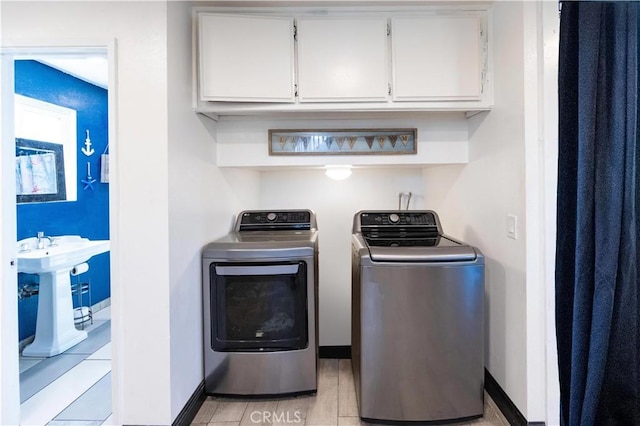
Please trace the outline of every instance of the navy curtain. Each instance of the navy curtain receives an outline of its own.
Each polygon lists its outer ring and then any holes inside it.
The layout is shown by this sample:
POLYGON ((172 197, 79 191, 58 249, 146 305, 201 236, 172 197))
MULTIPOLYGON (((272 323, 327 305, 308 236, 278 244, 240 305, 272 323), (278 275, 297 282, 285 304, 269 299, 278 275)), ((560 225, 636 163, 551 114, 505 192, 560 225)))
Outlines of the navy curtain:
POLYGON ((562 425, 640 425, 640 337, 638 325, 640 313, 640 295, 638 288, 640 261, 640 190, 638 106, 638 2, 563 2, 561 14, 559 80, 559 155, 556 276, 556 324, 560 380, 562 425))

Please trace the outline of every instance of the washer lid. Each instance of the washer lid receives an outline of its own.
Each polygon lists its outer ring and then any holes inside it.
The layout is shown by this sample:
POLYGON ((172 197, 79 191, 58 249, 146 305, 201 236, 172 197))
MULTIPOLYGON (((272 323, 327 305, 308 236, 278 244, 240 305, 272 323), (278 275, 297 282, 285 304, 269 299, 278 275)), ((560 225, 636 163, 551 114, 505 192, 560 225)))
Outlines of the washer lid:
POLYGON ((413 239, 367 239, 367 245, 372 261, 385 262, 443 262, 472 261, 477 258, 476 250, 471 246, 456 241, 446 236, 439 236, 435 238, 413 239))

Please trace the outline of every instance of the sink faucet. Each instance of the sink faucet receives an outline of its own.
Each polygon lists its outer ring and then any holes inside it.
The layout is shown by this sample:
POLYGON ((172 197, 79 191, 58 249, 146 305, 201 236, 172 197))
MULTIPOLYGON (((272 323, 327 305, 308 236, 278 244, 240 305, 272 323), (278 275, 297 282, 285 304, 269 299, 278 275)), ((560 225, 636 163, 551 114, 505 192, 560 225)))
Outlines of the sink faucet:
POLYGON ((41 231, 37 233, 37 249, 42 249, 45 247, 44 244, 44 240, 47 239, 49 240, 49 246, 53 246, 55 242, 53 238, 48 236, 44 236, 44 232, 41 231))

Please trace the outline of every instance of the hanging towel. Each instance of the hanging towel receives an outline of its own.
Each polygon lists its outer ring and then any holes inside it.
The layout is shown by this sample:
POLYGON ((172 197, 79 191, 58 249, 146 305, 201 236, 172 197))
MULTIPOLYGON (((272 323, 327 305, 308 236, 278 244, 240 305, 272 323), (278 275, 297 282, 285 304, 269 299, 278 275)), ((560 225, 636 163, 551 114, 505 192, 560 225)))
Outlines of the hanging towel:
POLYGON ((43 154, 28 155, 16 157, 16 190, 18 195, 47 194, 57 194, 57 180, 55 160, 55 153, 45 153, 43 154))
POLYGON ((109 156, 108 151, 109 145, 107 145, 101 157, 100 183, 109 183, 109 156))

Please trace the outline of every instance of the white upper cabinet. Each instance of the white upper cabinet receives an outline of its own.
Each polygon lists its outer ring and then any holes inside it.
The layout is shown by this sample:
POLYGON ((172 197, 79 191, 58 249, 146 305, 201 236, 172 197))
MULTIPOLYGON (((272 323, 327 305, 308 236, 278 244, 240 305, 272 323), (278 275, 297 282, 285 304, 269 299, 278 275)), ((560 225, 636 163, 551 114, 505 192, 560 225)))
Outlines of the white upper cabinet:
POLYGON ((199 98, 203 101, 248 102, 295 102, 294 66, 294 19, 290 17, 262 16, 204 13, 198 13, 199 45, 199 98))
POLYGON ((387 19, 383 17, 362 18, 342 17, 329 18, 327 17, 317 18, 310 17, 297 19, 298 87, 299 102, 341 102, 386 101, 388 97, 389 83, 389 62, 387 32, 387 19))
POLYGON ((492 88, 491 52, 487 34, 490 22, 489 9, 466 10, 439 6, 392 10, 372 10, 368 8, 328 11, 322 14, 302 8, 274 8, 272 14, 260 9, 234 10, 206 9, 197 11, 197 99, 193 100, 197 111, 216 119, 221 115, 293 114, 312 116, 318 112, 342 117, 344 113, 431 111, 462 111, 471 113, 491 109, 493 101, 492 88))
POLYGON ((480 100, 482 95, 482 73, 483 59, 481 53, 481 18, 477 15, 434 15, 430 16, 417 16, 395 17, 391 19, 392 69, 393 80, 392 95, 394 101, 436 101, 440 100, 463 101, 480 100))

